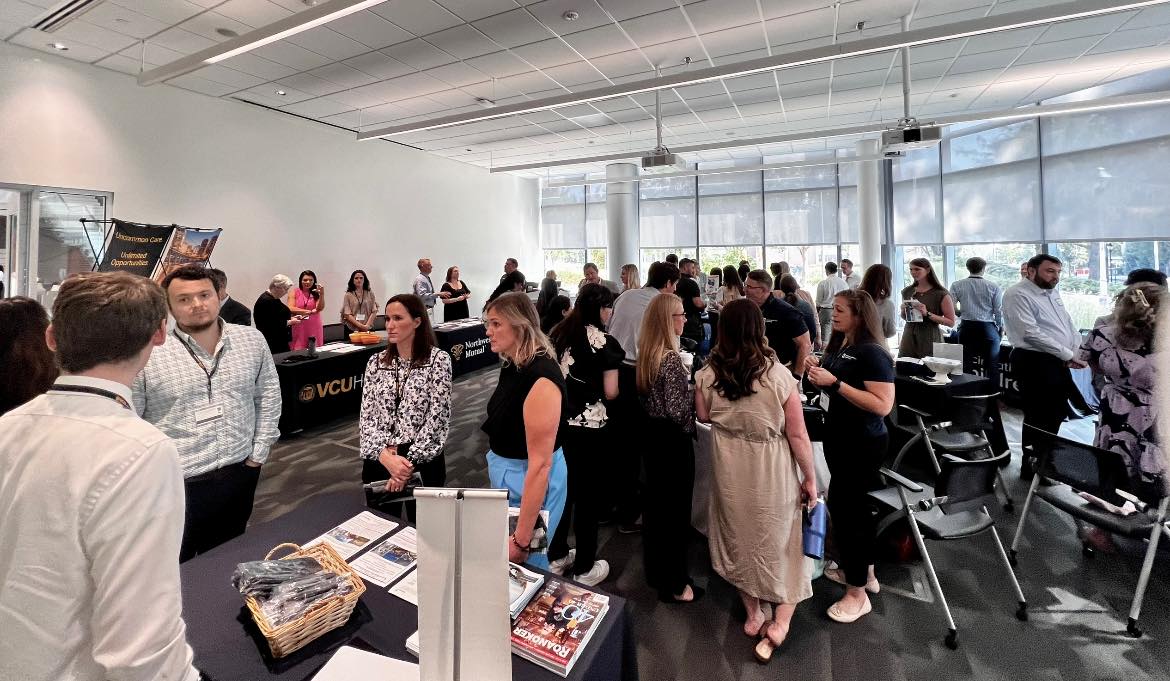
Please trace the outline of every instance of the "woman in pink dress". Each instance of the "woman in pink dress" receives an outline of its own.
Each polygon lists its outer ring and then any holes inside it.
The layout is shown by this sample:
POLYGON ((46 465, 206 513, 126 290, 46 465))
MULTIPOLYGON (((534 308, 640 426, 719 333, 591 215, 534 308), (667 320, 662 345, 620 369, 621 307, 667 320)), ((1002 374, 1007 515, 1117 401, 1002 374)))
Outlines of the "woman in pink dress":
POLYGON ((301 273, 298 280, 299 286, 289 293, 288 306, 293 315, 300 315, 305 318, 300 324, 292 327, 292 335, 291 350, 299 350, 308 348, 309 338, 314 337, 319 346, 323 341, 323 325, 320 313, 324 308, 324 289, 318 282, 314 272, 307 270, 301 273))

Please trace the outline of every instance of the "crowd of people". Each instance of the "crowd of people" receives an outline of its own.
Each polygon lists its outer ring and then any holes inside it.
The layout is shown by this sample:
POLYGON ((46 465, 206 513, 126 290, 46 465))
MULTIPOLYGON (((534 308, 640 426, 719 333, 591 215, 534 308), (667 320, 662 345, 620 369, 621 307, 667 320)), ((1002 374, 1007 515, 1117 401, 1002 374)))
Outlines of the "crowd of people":
MULTIPOLYGON (((709 550, 713 569, 739 591, 756 659, 766 663, 788 635, 794 609, 812 594, 809 562, 801 555, 801 512, 821 501, 799 394, 814 390, 826 396, 824 450, 836 561, 824 574, 845 587, 827 617, 848 624, 868 614, 876 592, 874 517, 866 503, 887 450, 886 417, 894 406, 894 361, 887 342, 903 319, 900 355, 920 356, 961 318, 959 338, 987 374, 995 376, 999 336, 1006 326, 1026 423, 1056 433, 1066 415, 1071 368, 1090 367, 1103 378, 1096 446, 1121 453, 1136 483, 1157 495, 1170 492, 1154 397, 1162 360, 1154 345, 1166 276, 1148 269, 1132 272, 1111 313, 1083 339, 1059 297, 1061 260, 1041 253, 1023 264, 1020 281, 1003 292, 982 277, 986 262, 968 260, 970 276, 945 289, 925 258, 908 263, 912 282, 893 303, 891 269, 877 263, 858 275, 851 262, 827 263, 814 297, 801 289, 786 263, 720 268, 720 288, 711 296, 699 286, 696 261, 671 259, 650 265, 643 286, 636 266, 622 267, 620 286, 588 264, 574 302, 544 284, 535 304, 513 259, 481 312, 492 349, 503 361, 481 425, 490 443, 485 456, 491 487, 505 489, 520 518, 506 541, 509 558, 597 585, 609 577, 609 564, 597 554, 598 525, 611 519, 622 533, 642 532, 646 582, 664 603, 692 603, 705 595, 687 571, 697 421, 709 424, 714 438, 709 550), (530 551, 542 525, 551 538, 547 555, 530 551)), ((313 271, 274 277, 251 311, 230 298, 223 272, 191 264, 169 274, 160 285, 125 273, 88 273, 63 281, 50 316, 32 299, 0 299, 0 404, 0 536, 8 557, 0 561, 0 677, 197 679, 180 614, 177 564, 245 532, 261 470, 278 435, 281 398, 272 354, 320 341, 325 294, 313 271), (32 567, 56 565, 48 583, 32 567)), ((420 259, 412 289, 378 305, 364 270, 351 273, 339 316, 349 330, 368 331, 381 311, 389 344, 366 364, 358 425, 360 478, 399 493, 410 485, 443 486, 452 409, 452 358, 437 347, 431 317, 440 300, 451 319, 466 317, 469 291, 454 266, 436 293, 429 259, 420 259)))

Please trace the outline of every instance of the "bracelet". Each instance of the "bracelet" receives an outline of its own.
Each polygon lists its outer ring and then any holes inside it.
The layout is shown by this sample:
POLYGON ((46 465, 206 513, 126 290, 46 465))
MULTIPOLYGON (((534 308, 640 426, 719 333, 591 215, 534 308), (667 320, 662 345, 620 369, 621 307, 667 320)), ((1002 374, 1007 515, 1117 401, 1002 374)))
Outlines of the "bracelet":
POLYGON ((516 548, 523 552, 528 552, 530 551, 529 547, 522 545, 520 542, 519 543, 514 533, 510 537, 511 542, 516 546, 516 548))

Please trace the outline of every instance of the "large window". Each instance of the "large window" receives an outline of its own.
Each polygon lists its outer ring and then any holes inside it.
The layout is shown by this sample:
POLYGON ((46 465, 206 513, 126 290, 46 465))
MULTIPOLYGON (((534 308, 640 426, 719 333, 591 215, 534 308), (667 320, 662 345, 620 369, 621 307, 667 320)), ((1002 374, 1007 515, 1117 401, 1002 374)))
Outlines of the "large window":
POLYGON ((583 267, 588 262, 596 263, 604 275, 606 271, 607 239, 605 196, 606 184, 602 183, 561 187, 543 187, 542 192, 541 218, 542 242, 544 253, 544 270, 538 275, 529 272, 529 277, 535 280, 543 279, 544 271, 554 271, 563 288, 575 290, 583 275, 583 267))

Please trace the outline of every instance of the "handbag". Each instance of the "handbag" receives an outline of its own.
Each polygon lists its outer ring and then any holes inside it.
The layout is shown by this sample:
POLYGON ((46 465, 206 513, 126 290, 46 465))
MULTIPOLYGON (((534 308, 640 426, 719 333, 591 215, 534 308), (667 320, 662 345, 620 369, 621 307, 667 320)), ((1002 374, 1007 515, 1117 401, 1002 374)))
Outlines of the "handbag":
POLYGON ((818 560, 823 560, 828 519, 827 506, 822 498, 818 497, 817 502, 811 509, 804 507, 803 512, 803 521, 802 542, 804 556, 818 560))

